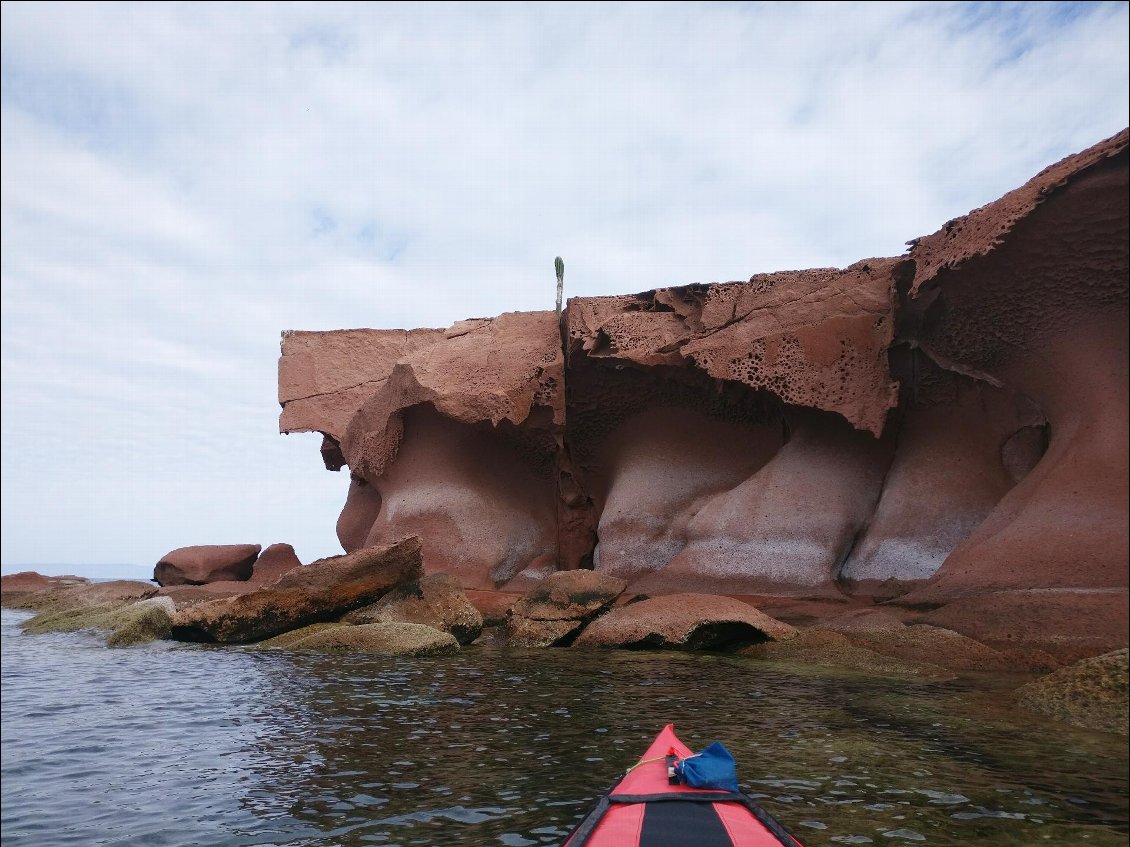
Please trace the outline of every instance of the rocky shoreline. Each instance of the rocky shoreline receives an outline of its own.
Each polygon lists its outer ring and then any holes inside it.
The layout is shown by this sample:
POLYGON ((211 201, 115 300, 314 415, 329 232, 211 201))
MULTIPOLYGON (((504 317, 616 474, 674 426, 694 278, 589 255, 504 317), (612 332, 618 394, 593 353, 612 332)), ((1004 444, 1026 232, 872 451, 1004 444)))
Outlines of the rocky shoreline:
POLYGON ((747 281, 661 287, 629 295, 570 298, 563 311, 511 313, 434 328, 283 332, 279 365, 280 431, 320 433, 326 469, 349 469, 348 491, 336 528, 344 554, 303 565, 287 544, 201 545, 170 551, 155 565, 154 582, 97 583, 25 573, 3 578, 3 603, 36 610, 27 632, 99 628, 115 646, 161 638, 221 644, 425 655, 491 643, 514 648, 728 650, 756 659, 931 680, 972 672, 1047 674, 1017 694, 1019 706, 1057 719, 1126 735, 1128 623, 1130 619, 1130 129, 1046 168, 1018 189, 909 243, 905 256, 864 259, 850 266, 755 274, 747 281))
POLYGON ((288 569, 273 580, 221 580, 200 583, 188 594, 180 584, 162 586, 140 581, 91 582, 77 577, 46 577, 30 571, 0 578, 2 605, 37 612, 21 625, 26 634, 95 630, 104 633, 108 647, 125 647, 161 639, 270 649, 353 651, 395 656, 445 655, 484 645, 522 649, 638 649, 723 651, 763 661, 875 676, 938 681, 972 671, 1042 673, 1016 690, 1017 704, 1028 711, 1086 728, 1126 735, 1128 651, 1124 649, 1066 664, 1037 649, 1000 650, 951 630, 922 622, 922 614, 885 603, 845 610, 828 604, 778 603, 778 613, 797 624, 767 614, 742 598, 689 593, 649 597, 627 591, 627 583, 589 570, 565 571, 548 576, 525 595, 501 592, 466 592, 447 574, 424 574, 420 541, 412 536, 393 545, 369 548, 288 569), (813 613, 818 607, 831 614, 821 618, 813 613))

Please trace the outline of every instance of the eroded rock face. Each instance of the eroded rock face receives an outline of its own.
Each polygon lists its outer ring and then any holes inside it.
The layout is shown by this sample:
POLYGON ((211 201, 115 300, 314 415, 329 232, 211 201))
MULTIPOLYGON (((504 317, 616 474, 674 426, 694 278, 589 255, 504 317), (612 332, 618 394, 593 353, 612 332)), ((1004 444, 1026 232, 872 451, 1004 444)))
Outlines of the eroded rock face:
POLYGON ((233 545, 201 545, 178 548, 164 555, 155 567, 153 579, 161 586, 184 585, 197 585, 225 581, 246 581, 252 576, 254 565, 262 547, 257 544, 237 544, 233 545))
POLYGON ((612 605, 623 592, 627 584, 623 579, 582 569, 556 573, 546 577, 543 583, 524 596, 509 609, 506 624, 506 641, 513 646, 527 647, 567 646, 574 639, 583 626, 612 605))
POLYGON ((796 629, 772 618, 740 600, 722 596, 683 593, 652 598, 617 607, 585 628, 573 645, 577 647, 605 647, 697 650, 747 645, 770 640, 785 640, 796 636, 796 629))
MULTIPOLYGON (((337 533, 347 551, 413 532, 422 536, 425 569, 452 573, 471 591, 524 590, 555 572, 589 567, 649 594, 701 591, 826 603, 891 600, 929 623, 979 639, 1008 658, 1015 649, 1061 660, 1125 644, 1127 581, 1128 138, 1127 131, 1042 172, 1025 186, 915 242, 907 257, 865 260, 849 267, 755 275, 747 282, 661 288, 635 295, 571 299, 560 323, 550 312, 465 321, 447 330, 291 334, 285 338, 279 376, 284 428, 322 431, 329 466, 349 465, 352 481, 337 533), (1091 618, 1077 626, 1074 617, 1084 607, 1091 618)), ((533 641, 572 637, 535 629, 519 615, 511 635, 533 641)))
POLYGON ((1128 244, 1128 133, 1123 134, 1051 167, 1018 190, 915 243, 910 253, 916 264, 912 304, 923 313, 917 341, 924 352, 943 367, 1008 387, 1033 401, 1047 418, 1050 438, 1046 454, 948 558, 934 580, 911 598, 920 601, 951 601, 973 591, 1043 588, 1127 588, 1127 360, 1128 244))
POLYGON ((239 596, 197 604, 178 611, 173 620, 171 636, 177 640, 234 643, 255 642, 308 624, 334 619, 377 599, 397 585, 422 578, 422 570, 419 539, 411 537, 392 545, 368 548, 353 553, 321 560, 291 571, 272 584, 239 596))

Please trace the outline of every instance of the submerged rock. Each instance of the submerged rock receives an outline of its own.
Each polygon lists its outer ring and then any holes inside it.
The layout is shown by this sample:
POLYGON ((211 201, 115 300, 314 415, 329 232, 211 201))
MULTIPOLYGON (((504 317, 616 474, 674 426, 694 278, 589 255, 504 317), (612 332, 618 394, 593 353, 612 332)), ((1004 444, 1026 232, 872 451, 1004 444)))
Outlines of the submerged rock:
POLYGON ((542 583, 524 596, 509 610, 506 627, 508 644, 520 647, 541 647, 567 644, 585 624, 610 606, 625 590, 627 583, 622 579, 587 570, 574 570, 555 573, 545 578, 542 583))
POLYGON ((742 601, 723 596, 683 593, 652 598, 616 608, 586 627, 576 641, 575 646, 637 648, 659 648, 688 650, 711 649, 793 638, 798 632, 793 627, 771 617, 742 601))
POLYGON ((171 636, 177 640, 234 643, 255 642, 308 624, 334 619, 381 597, 396 585, 423 577, 419 539, 413 536, 389 546, 371 547, 340 556, 323 559, 285 574, 274 583, 243 595, 199 604, 179 611, 174 618, 171 636))
POLYGON ((153 579, 161 586, 188 584, 198 585, 221 581, 246 581, 252 576, 254 565, 262 547, 257 544, 238 544, 234 545, 201 545, 178 548, 164 555, 155 567, 153 579))
POLYGON ((872 675, 900 677, 906 676, 936 679, 949 679, 954 675, 943 666, 922 660, 912 660, 890 656, 853 644, 845 634, 821 628, 802 630, 794 639, 758 644, 745 649, 742 654, 760 659, 812 665, 829 668, 856 671, 872 675))
POLYGON ((1044 715, 1080 727, 1128 735, 1128 680, 1130 676, 1130 651, 1125 648, 1094 657, 1087 658, 1022 687, 1017 692, 1020 706, 1032 712, 1044 715))
POLYGON ((429 574, 418 581, 404 584, 395 588, 374 604, 349 613, 344 620, 352 624, 392 623, 401 622, 421 624, 449 633, 461 644, 468 644, 478 638, 483 628, 483 616, 469 600, 456 579, 448 574, 429 574))
POLYGON ((419 656, 442 655, 458 652, 459 644, 453 635, 422 624, 403 622, 352 625, 348 624, 327 624, 310 626, 272 639, 261 645, 288 649, 362 652, 386 655, 419 656))

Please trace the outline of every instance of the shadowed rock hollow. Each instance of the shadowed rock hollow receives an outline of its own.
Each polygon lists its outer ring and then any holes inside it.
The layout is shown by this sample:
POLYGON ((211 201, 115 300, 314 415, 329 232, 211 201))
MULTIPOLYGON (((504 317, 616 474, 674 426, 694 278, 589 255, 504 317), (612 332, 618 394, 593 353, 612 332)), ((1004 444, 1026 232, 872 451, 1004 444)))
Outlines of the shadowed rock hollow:
POLYGON ((464 321, 446 330, 356 330, 284 334, 280 367, 281 429, 324 433, 322 455, 329 468, 349 467, 351 478, 337 533, 346 551, 418 534, 426 572, 449 572, 467 589, 525 591, 553 572, 588 567, 650 594, 710 593, 821 602, 833 613, 884 601, 1001 650, 1030 646, 1066 658, 1125 646, 1127 582, 1128 135, 1126 131, 1050 167, 1012 193, 913 242, 907 256, 864 260, 846 268, 755 274, 749 281, 675 286, 631 295, 571 298, 560 319, 547 311, 464 321))

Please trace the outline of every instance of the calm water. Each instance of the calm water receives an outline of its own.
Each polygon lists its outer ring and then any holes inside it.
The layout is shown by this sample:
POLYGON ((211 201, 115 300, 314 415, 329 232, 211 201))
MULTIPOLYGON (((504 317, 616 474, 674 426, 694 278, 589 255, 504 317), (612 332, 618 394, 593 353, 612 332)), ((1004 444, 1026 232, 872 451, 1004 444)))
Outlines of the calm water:
POLYGON ((1124 738, 1071 730, 1015 712, 987 678, 947 684, 889 683, 708 655, 469 649, 457 657, 408 660, 165 644, 111 651, 89 634, 22 636, 17 625, 28 613, 2 610, 2 829, 4 846, 32 845, 527 845, 559 843, 607 784, 636 758, 665 721, 674 721, 685 742, 698 749, 718 737, 735 753, 744 786, 810 847, 850 844, 1001 845, 1128 844, 1127 749, 1124 738))

